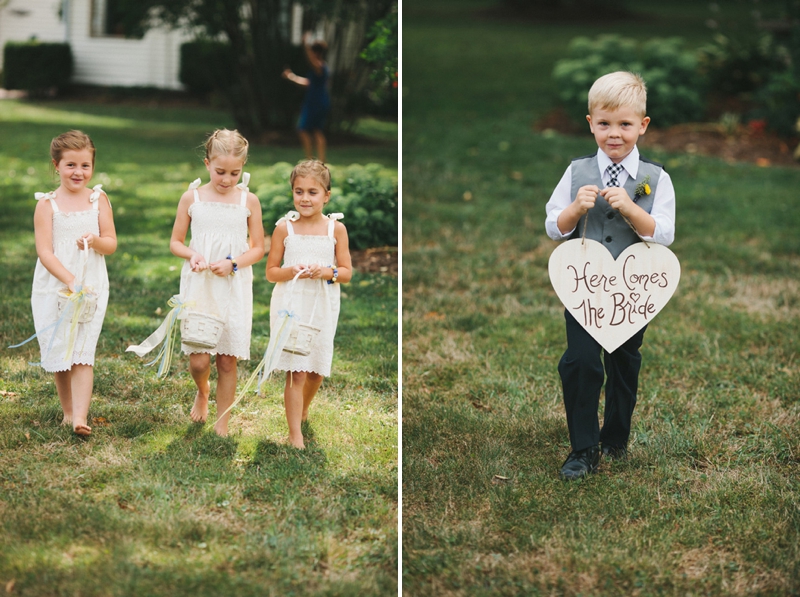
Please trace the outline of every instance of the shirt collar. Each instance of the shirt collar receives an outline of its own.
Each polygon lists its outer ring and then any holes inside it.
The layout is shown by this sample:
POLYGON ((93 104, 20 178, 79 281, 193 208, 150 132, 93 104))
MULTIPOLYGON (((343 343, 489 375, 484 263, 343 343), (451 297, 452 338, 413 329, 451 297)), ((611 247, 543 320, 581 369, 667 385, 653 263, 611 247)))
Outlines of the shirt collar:
MULTIPOLYGON (((638 172, 639 160, 639 154, 638 147, 635 145, 633 149, 620 163, 631 178, 635 180, 638 172)), ((601 177, 609 165, 613 163, 609 157, 600 149, 598 149, 597 154, 598 166, 600 171, 601 177)))

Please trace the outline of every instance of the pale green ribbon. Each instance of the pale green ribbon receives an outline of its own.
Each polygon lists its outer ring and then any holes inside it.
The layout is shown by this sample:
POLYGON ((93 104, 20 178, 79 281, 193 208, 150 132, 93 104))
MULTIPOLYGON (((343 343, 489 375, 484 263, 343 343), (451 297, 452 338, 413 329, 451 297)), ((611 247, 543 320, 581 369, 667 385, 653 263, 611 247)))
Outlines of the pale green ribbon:
POLYGON ((150 352, 160 344, 161 346, 154 360, 144 366, 150 366, 160 361, 157 373, 157 378, 165 377, 169 373, 175 341, 175 334, 179 317, 183 310, 193 305, 195 301, 183 301, 181 295, 175 295, 166 303, 172 308, 156 331, 140 344, 128 346, 125 352, 134 352, 137 356, 142 357, 150 352))

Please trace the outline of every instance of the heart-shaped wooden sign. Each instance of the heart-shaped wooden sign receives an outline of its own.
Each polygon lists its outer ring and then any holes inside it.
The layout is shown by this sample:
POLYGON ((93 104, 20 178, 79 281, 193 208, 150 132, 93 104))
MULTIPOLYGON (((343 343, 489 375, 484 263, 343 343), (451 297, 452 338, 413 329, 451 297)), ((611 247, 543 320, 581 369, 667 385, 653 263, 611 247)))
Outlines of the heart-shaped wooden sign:
POLYGON ((574 239, 562 243, 552 254, 549 261, 549 277, 558 297, 583 328, 608 352, 614 351, 654 318, 669 301, 676 289, 680 278, 680 264, 676 256, 665 246, 653 243, 635 243, 623 251, 616 260, 600 242, 587 239, 574 239))

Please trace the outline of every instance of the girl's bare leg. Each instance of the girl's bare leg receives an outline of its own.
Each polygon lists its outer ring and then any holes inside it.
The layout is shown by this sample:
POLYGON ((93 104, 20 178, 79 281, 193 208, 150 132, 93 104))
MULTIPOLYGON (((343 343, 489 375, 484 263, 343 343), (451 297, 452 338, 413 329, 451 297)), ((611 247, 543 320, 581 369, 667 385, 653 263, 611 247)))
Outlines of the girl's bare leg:
POLYGON ((72 396, 71 377, 71 370, 55 372, 55 383, 63 413, 62 425, 68 425, 72 426, 73 416, 72 396))
POLYGON ((287 372, 284 395, 286 415, 289 431, 289 440, 291 445, 299 449, 305 449, 301 427, 304 400, 303 391, 306 379, 306 372, 287 372))
POLYGON ((307 159, 312 159, 313 155, 312 142, 311 137, 307 131, 301 130, 298 133, 307 159))
POLYGON ((210 378, 210 355, 206 353, 189 354, 190 368, 190 373, 197 386, 198 390, 196 394, 195 401, 190 414, 192 421, 199 423, 205 423, 208 416, 208 403, 210 391, 209 376, 210 378))
POLYGON ((326 151, 326 139, 324 135, 323 131, 319 130, 314 131, 314 136, 317 146, 318 160, 325 163, 326 151))
MULTIPOLYGON (((237 361, 236 357, 218 354, 216 357, 216 365, 218 373, 218 378, 216 391, 217 415, 226 411, 234 401, 237 381, 237 361)), ((215 424, 214 429, 217 434, 224 437, 228 435, 228 424, 230 413, 225 413, 215 424)))
POLYGON ((93 366, 80 364, 76 364, 72 366, 71 385, 72 407, 72 415, 73 429, 76 434, 86 436, 91 434, 91 427, 88 426, 88 412, 91 400, 93 385, 93 366))
POLYGON ((306 375, 306 379, 303 385, 303 407, 301 420, 305 422, 308 418, 308 411, 311 403, 321 385, 323 380, 323 376, 309 371, 306 375))

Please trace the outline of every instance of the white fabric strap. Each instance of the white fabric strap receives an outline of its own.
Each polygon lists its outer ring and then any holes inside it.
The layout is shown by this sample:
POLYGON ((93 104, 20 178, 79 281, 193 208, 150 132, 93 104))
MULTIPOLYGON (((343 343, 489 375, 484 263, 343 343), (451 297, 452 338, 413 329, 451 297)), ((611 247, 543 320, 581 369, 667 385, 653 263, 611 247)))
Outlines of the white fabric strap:
POLYGON ((244 171, 242 178, 242 182, 236 185, 236 187, 242 190, 240 203, 242 207, 246 207, 248 192, 249 194, 249 188, 248 186, 250 178, 250 173, 244 171))
POLYGON ((38 192, 34 194, 36 200, 38 201, 45 200, 49 200, 53 209, 54 213, 59 211, 58 207, 55 201, 55 191, 50 191, 52 192, 44 193, 38 192))
MULTIPOLYGON (((101 196, 103 192, 102 188, 102 184, 98 184, 93 187, 93 191, 90 196, 89 199, 92 204, 95 210, 99 210, 99 201, 98 201, 101 196)), ((109 206, 111 203, 109 199, 109 206)))
POLYGON ((200 178, 196 178, 189 186, 188 189, 193 191, 195 203, 200 202, 199 195, 197 189, 201 184, 202 182, 200 178))
POLYGON ((279 219, 276 223, 277 226, 281 221, 286 221, 287 226, 287 230, 290 236, 294 234, 293 228, 291 222, 299 220, 300 216, 298 212, 294 211, 289 211, 285 216, 279 219))
POLYGON ((343 219, 344 215, 343 213, 332 213, 328 215, 329 220, 328 234, 329 238, 334 239, 335 221, 343 219))

